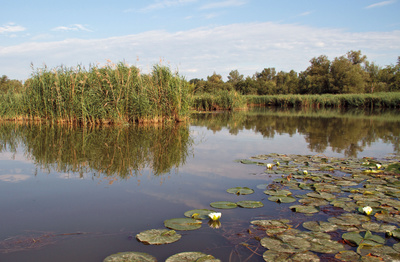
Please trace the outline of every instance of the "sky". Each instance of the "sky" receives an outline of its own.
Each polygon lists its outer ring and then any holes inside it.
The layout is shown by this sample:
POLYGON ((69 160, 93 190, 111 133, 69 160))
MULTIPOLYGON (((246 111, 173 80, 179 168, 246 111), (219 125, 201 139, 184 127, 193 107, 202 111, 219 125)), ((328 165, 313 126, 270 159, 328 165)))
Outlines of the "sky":
POLYGON ((144 73, 148 73, 154 65, 162 63, 188 80, 195 78, 205 79, 216 71, 225 81, 230 71, 237 70, 245 76, 251 76, 265 68, 274 67, 278 71, 288 72, 293 69, 298 73, 307 69, 312 58, 325 54, 331 60, 341 56, 352 50, 359 51, 370 61, 382 67, 396 64, 400 53, 400 0, 340 0, 332 1, 310 0, 140 0, 133 1, 123 0, 79 0, 58 1, 40 0, 2 1, 0 14, 0 75, 6 75, 10 79, 26 80, 37 70, 46 66, 51 69, 62 66, 71 67, 83 66, 88 70, 92 65, 103 66, 110 62, 114 63, 123 62, 140 68, 144 73))

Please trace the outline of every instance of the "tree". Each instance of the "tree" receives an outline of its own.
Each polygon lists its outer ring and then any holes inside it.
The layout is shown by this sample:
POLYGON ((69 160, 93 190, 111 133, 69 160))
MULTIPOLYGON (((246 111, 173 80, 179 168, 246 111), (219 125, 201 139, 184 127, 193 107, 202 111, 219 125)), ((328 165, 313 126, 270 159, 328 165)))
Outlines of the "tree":
POLYGON ((356 65, 361 64, 366 62, 367 57, 364 55, 362 55, 360 49, 359 51, 355 51, 351 50, 352 51, 347 52, 347 59, 354 65, 356 65))
POLYGON ((331 65, 331 71, 330 69, 331 77, 331 92, 343 94, 344 93, 363 93, 365 88, 366 80, 366 73, 361 67, 358 63, 354 63, 350 60, 343 56, 339 57, 340 58, 335 58, 331 65))
POLYGON ((331 63, 326 55, 322 55, 317 58, 314 58, 310 60, 311 65, 305 70, 307 71, 302 72, 300 77, 301 79, 301 93, 315 94, 330 93, 330 82, 329 84, 330 76, 329 78, 330 72, 330 67, 331 63))

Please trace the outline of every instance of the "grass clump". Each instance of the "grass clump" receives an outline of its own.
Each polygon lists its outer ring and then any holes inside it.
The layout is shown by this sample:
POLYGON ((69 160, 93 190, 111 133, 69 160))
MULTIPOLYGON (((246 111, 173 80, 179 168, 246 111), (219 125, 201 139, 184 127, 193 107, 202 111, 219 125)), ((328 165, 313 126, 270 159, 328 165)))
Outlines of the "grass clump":
POLYGON ((20 97, 6 94, 0 97, 1 102, 0 111, 2 118, 11 118, 22 117, 32 119, 47 119, 58 122, 65 122, 83 124, 119 123, 140 122, 161 122, 169 120, 178 121, 184 120, 188 115, 191 98, 189 94, 189 83, 176 73, 172 73, 168 67, 155 65, 150 74, 142 74, 136 66, 129 66, 122 63, 114 64, 109 63, 104 67, 91 67, 88 71, 81 67, 71 68, 61 67, 50 70, 46 68, 36 70, 27 81, 20 97))

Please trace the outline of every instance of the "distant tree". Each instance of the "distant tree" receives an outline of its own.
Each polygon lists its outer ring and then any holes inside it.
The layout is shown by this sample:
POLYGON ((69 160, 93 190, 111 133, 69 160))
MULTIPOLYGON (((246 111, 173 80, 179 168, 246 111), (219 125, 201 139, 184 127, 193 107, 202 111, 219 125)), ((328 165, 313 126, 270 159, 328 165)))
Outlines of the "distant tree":
POLYGON ((351 50, 352 51, 347 52, 347 59, 354 65, 356 65, 364 63, 367 61, 367 57, 364 55, 362 55, 360 49, 359 51, 355 51, 351 50))
POLYGON ((9 92, 18 93, 22 91, 23 87, 22 82, 18 80, 13 80, 9 79, 6 75, 3 75, 0 79, 0 93, 5 93, 9 92))
POLYGON ((330 71, 331 75, 331 79, 330 84, 331 93, 341 93, 339 94, 348 93, 363 93, 365 90, 367 74, 362 68, 359 62, 355 63, 350 59, 342 56, 338 58, 335 58, 331 65, 331 69, 330 71))
POLYGON ((315 94, 330 93, 330 82, 329 84, 330 76, 330 67, 331 63, 326 55, 322 55, 316 58, 312 58, 310 61, 311 65, 303 72, 300 75, 301 82, 300 91, 302 93, 311 94, 315 94))

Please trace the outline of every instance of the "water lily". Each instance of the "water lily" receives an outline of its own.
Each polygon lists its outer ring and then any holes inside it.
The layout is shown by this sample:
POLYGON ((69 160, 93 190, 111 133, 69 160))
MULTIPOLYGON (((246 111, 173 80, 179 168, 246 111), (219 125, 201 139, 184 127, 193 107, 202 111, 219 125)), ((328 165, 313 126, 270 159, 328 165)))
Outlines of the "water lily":
POLYGON ((381 164, 376 164, 376 168, 379 169, 382 167, 381 164))
POLYGON ((370 206, 367 206, 362 209, 365 214, 370 215, 371 214, 373 210, 370 206))
POLYGON ((272 169, 273 165, 274 164, 268 163, 267 166, 268 169, 272 169))
POLYGON ((215 213, 211 213, 207 215, 212 219, 210 220, 216 221, 220 219, 221 217, 221 213, 217 212, 213 212, 215 213))
POLYGON ((308 173, 307 169, 306 171, 305 169, 303 172, 304 175, 307 175, 308 173))

